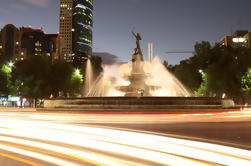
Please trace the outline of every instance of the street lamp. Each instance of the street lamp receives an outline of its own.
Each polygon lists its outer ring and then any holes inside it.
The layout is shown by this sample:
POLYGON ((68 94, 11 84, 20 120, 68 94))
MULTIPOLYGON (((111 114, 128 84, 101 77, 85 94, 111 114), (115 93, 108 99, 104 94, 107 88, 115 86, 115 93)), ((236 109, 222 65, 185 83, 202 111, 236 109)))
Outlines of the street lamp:
POLYGON ((80 70, 78 69, 76 69, 75 73, 78 75, 80 75, 80 70))
POLYGON ((11 69, 14 65, 14 63, 13 62, 9 62, 8 65, 11 69))

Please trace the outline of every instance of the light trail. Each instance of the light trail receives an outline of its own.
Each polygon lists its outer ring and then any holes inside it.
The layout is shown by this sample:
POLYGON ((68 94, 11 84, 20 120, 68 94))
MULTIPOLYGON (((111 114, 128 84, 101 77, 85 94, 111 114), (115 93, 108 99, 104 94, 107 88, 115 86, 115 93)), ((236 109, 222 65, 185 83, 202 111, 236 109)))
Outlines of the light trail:
MULTIPOLYGON (((148 133, 138 133, 134 131, 120 131, 122 130, 85 126, 81 126, 31 120, 19 118, 19 119, 10 119, 1 118, 0 133, 0 148, 7 151, 18 153, 54 164, 65 165, 77 165, 80 163, 90 163, 93 165, 144 165, 190 165, 194 166, 199 165, 211 165, 215 164, 224 165, 243 165, 247 166, 251 165, 251 151, 213 144, 155 135, 148 133), (47 153, 38 154, 38 148, 48 152, 55 152, 55 155, 51 156, 47 153), (24 147, 24 150, 14 147, 14 143, 24 147), (12 143, 8 147, 4 142, 12 143), (28 147, 34 148, 34 153, 28 147)), ((35 115, 35 120, 39 117, 35 115)))
POLYGON ((14 160, 22 163, 34 166, 41 166, 43 165, 32 162, 28 160, 23 159, 21 158, 6 154, 2 153, 0 153, 0 156, 14 160))
POLYGON ((76 164, 73 164, 73 163, 62 160, 60 160, 60 159, 45 155, 29 151, 25 150, 12 147, 4 145, 0 145, 0 149, 3 150, 4 150, 20 154, 31 157, 36 158, 40 160, 41 160, 45 161, 49 163, 53 163, 57 165, 74 166, 76 166, 76 164))
POLYGON ((23 139, 18 138, 20 139, 10 137, 0 136, 0 141, 3 141, 15 144, 18 144, 46 150, 46 152, 51 151, 55 153, 58 153, 62 157, 64 156, 76 159, 83 162, 89 163, 93 165, 97 165, 101 166, 103 165, 118 166, 129 165, 130 163, 131 162, 126 162, 122 160, 117 159, 108 157, 93 153, 86 152, 78 150, 76 150, 64 147, 57 146, 39 142, 31 141, 23 139), (120 163, 125 163, 123 164, 118 164, 120 163))
MULTIPOLYGON (((138 147, 133 147, 130 145, 123 145, 122 141, 121 144, 108 142, 104 141, 96 141, 101 139, 103 139, 101 138, 99 133, 95 133, 97 134, 96 138, 87 138, 91 136, 87 135, 89 134, 84 135, 71 133, 65 133, 67 132, 61 133, 57 131, 52 135, 51 136, 52 132, 46 133, 51 135, 46 137, 44 131, 42 135, 39 135, 39 133, 35 133, 29 136, 30 137, 38 139, 41 139, 49 141, 55 141, 63 143, 70 144, 87 148, 91 148, 102 151, 107 151, 126 156, 135 157, 142 160, 154 161, 154 162, 163 164, 172 165, 178 165, 182 164, 189 165, 204 165, 206 164, 201 164, 192 160, 181 157, 175 156, 176 155, 164 154, 150 149, 150 150, 138 147)), ((28 133, 19 132, 15 132, 15 135, 24 137, 28 133)), ((12 134, 8 132, 4 132, 0 131, 0 133, 6 134, 10 135, 12 134)), ((95 132, 95 128, 90 128, 87 130, 94 130, 95 132)), ((91 137, 94 137, 93 132, 89 132, 92 136, 91 137)), ((100 130, 101 129, 96 130, 99 132, 100 130)), ((50 150, 54 150, 56 149, 52 149, 50 150)), ((113 130, 110 131, 113 132, 113 130)), ((44 148, 43 145, 42 148, 44 148)), ((114 164, 117 165, 119 164, 114 164)))

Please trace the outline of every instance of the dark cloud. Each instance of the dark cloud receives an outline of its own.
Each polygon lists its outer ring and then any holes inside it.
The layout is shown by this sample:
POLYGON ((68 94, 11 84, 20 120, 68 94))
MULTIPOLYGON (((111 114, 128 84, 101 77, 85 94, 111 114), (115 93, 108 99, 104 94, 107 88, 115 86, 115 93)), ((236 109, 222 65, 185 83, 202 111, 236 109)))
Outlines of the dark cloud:
POLYGON ((118 63, 119 60, 117 56, 115 55, 109 54, 111 53, 101 52, 94 52, 93 54, 94 56, 98 56, 102 58, 102 63, 105 64, 109 65, 112 64, 118 63))

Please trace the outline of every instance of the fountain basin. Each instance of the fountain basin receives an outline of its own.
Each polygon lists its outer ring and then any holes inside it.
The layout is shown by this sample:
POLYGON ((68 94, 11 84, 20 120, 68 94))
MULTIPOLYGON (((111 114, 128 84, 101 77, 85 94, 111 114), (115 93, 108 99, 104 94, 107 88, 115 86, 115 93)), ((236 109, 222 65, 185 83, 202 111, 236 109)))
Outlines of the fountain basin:
POLYGON ((47 109, 55 108, 59 109, 62 108, 66 108, 69 110, 74 109, 83 110, 93 110, 91 109, 98 110, 128 110, 128 112, 138 110, 151 110, 155 111, 160 110, 186 109, 211 109, 234 108, 234 102, 230 99, 209 98, 207 97, 138 97, 140 98, 134 97, 89 97, 87 98, 63 99, 53 99, 44 101, 44 108, 47 109))

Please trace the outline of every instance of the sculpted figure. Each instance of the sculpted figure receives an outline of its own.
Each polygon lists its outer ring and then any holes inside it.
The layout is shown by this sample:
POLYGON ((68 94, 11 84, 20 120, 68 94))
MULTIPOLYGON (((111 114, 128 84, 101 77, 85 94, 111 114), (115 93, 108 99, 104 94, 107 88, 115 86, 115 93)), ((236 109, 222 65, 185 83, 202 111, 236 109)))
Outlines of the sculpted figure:
POLYGON ((132 33, 136 39, 136 45, 137 47, 133 50, 135 50, 135 54, 138 54, 143 55, 142 52, 140 45, 140 40, 142 40, 142 39, 139 33, 137 33, 137 36, 132 30, 132 33))

